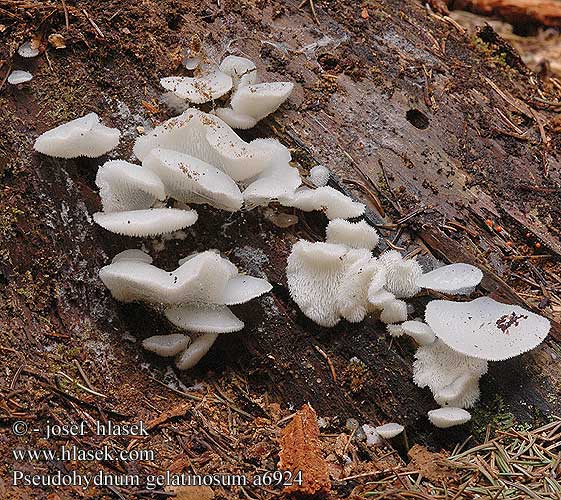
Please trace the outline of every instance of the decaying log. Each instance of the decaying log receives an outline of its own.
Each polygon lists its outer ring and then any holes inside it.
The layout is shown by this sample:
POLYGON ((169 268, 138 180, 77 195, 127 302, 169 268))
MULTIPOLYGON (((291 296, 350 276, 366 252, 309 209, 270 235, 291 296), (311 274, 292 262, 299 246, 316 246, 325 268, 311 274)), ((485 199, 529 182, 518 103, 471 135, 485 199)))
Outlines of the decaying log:
MULTIPOLYGON (((552 124, 555 114, 538 106, 539 100, 559 103, 559 92, 494 53, 489 43, 481 51, 473 40, 446 19, 427 12, 420 3, 383 0, 360 8, 353 2, 313 1, 315 16, 300 2, 202 2, 93 2, 87 9, 104 38, 78 13, 71 14, 66 43, 72 50, 54 50, 32 62, 36 78, 25 88, 1 87, 0 106, 1 243, 0 252, 0 353, 3 369, 0 380, 7 394, 23 383, 17 368, 23 363, 50 376, 67 369, 66 361, 74 358, 87 367, 97 392, 112 392, 111 404, 135 420, 150 414, 140 397, 155 388, 149 373, 163 379, 170 362, 144 353, 136 339, 172 331, 160 315, 141 306, 115 303, 97 278, 98 269, 119 251, 142 246, 141 241, 114 236, 93 225, 90 216, 100 208, 94 180, 96 169, 104 159, 59 161, 33 154, 31 147, 35 135, 86 111, 98 111, 106 123, 126 131, 115 156, 128 159, 138 130, 164 120, 170 115, 158 101, 161 94, 158 78, 180 72, 181 51, 195 33, 218 57, 227 52, 254 58, 264 81, 291 80, 298 84, 293 96, 273 117, 241 135, 246 139, 274 135, 289 146, 304 176, 315 163, 325 164, 335 173, 333 185, 369 205, 367 220, 387 227, 379 230, 389 244, 422 254, 418 258, 473 262, 485 269, 484 291, 509 300, 526 304, 558 322, 558 261, 561 254, 558 137, 552 124), (521 297, 517 275, 539 287, 521 297), (548 302, 540 285, 551 294, 548 302), (384 205, 385 217, 375 208, 384 205)), ((476 430, 475 424, 457 432, 433 430, 425 414, 437 406, 429 392, 415 387, 410 376, 415 345, 403 339, 391 341, 375 316, 357 325, 343 322, 333 329, 320 328, 304 317, 289 297, 284 270, 292 244, 300 238, 322 238, 326 220, 320 215, 297 213, 300 223, 287 229, 275 226, 261 209, 232 215, 201 207, 199 220, 185 239, 144 242, 161 267, 173 268, 180 257, 209 248, 218 248, 243 270, 269 279, 274 285, 272 294, 235 310, 247 325, 242 333, 222 336, 196 369, 179 375, 187 387, 231 367, 253 388, 287 407, 310 403, 321 417, 356 418, 361 422, 397 421, 407 426, 409 441, 444 447, 476 430)), ((559 325, 540 349, 505 363, 494 363, 482 383, 482 399, 473 416, 492 414, 498 404, 514 418, 527 421, 561 411, 557 395, 561 377, 552 360, 558 358, 559 325)), ((52 32, 65 29, 64 10, 48 18, 52 32)), ((10 434, 0 449, 8 455, 18 441, 10 434)), ((42 421, 49 417, 47 403, 33 417, 42 421)), ((164 400, 158 410, 165 415, 176 415, 164 400)), ((422 296, 414 304, 420 316, 427 298, 422 296)), ((29 32, 22 26, 12 48, 29 32)), ((37 10, 37 26, 50 13, 37 10)), ((1 23, 18 23, 19 15, 1 23)))

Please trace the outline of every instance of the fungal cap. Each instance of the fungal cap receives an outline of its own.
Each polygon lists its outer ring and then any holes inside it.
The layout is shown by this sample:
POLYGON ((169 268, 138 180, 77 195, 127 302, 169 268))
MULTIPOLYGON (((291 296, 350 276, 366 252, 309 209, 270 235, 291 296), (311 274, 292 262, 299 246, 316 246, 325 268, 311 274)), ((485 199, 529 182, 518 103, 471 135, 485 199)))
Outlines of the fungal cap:
POLYGON ((100 195, 104 212, 124 211, 128 210, 147 209, 157 200, 164 200, 166 195, 164 185, 158 176, 154 173, 137 165, 121 160, 109 160, 98 169, 95 182, 100 189, 100 195))
POLYGON ((137 300, 145 301, 150 303, 170 305, 192 303, 214 303, 222 297, 224 289, 228 280, 237 274, 237 268, 230 262, 211 250, 194 255, 182 264, 175 271, 169 272, 158 268, 145 262, 125 259, 101 268, 99 275, 102 281, 111 292, 115 299, 125 302, 131 302, 137 300))
POLYGON ((142 163, 144 168, 160 178, 165 186, 167 194, 176 200, 188 203, 206 203, 214 207, 230 211, 236 211, 240 209, 243 203, 242 195, 235 181, 222 171, 211 165, 190 155, 166 149, 157 148, 152 150, 142 163))
POLYGON ((216 115, 232 128, 237 129, 241 129, 243 130, 253 128, 257 124, 257 120, 251 116, 236 112, 231 108, 218 108, 214 111, 216 115))
POLYGON ((271 153, 255 147, 243 141, 226 123, 216 116, 204 113, 194 108, 189 108, 179 116, 172 118, 161 124, 147 134, 137 138, 134 148, 134 153, 141 161, 155 148, 167 149, 191 155, 222 170, 236 181, 243 181, 254 177, 267 168, 271 161, 271 153))
POLYGON ((329 180, 331 175, 331 171, 327 167, 323 165, 316 165, 310 170, 308 178, 313 185, 317 187, 321 187, 326 186, 329 180))
POLYGON ((150 237, 170 233, 192 225, 197 221, 198 216, 196 211, 192 210, 184 210, 172 208, 152 208, 150 209, 125 211, 123 212, 109 212, 111 213, 98 212, 93 215, 93 218, 96 223, 108 231, 121 235, 139 237, 150 237))
POLYGON ((277 110, 280 106, 289 96, 294 88, 294 84, 290 82, 269 82, 265 83, 247 85, 239 87, 232 97, 231 102, 231 107, 238 113, 252 116, 258 121, 277 110))
POLYGON ((293 196, 296 189, 301 185, 302 181, 298 169, 290 166, 291 156, 289 151, 286 147, 276 140, 272 139, 256 139, 250 143, 251 146, 264 151, 272 158, 270 165, 254 179, 252 183, 248 185, 243 194, 246 206, 250 207, 262 205, 266 205, 273 200, 282 199, 293 196))
POLYGON ((383 253, 379 258, 380 264, 386 268, 386 281, 385 288, 399 298, 406 298, 414 296, 420 289, 417 285, 417 281, 422 274, 422 270, 416 259, 411 259, 405 260, 398 251, 392 250, 383 253))
POLYGON ((379 237, 375 229, 363 220, 355 223, 342 219, 337 218, 330 221, 326 230, 326 242, 345 245, 351 248, 362 248, 371 250, 377 246, 379 242, 379 237))
POLYGON ((196 338, 189 346, 188 348, 179 355, 176 361, 176 365, 179 370, 187 370, 194 367, 208 352, 218 337, 218 333, 205 333, 196 338))
POLYGON ((336 293, 344 270, 343 258, 348 251, 347 247, 321 242, 313 243, 304 240, 300 240, 293 245, 286 270, 288 286, 291 297, 297 304, 305 315, 323 327, 331 327, 338 323, 340 319, 336 293))
POLYGON ((369 288, 368 296, 368 300, 370 304, 376 308, 384 308, 386 304, 390 303, 396 300, 395 296, 391 293, 384 289, 379 289, 372 293, 369 288))
POLYGON ((481 281, 483 277, 482 271, 476 267, 465 263, 458 263, 440 267, 420 276, 417 280, 417 285, 422 288, 433 290, 444 293, 463 295, 468 295, 481 281))
POLYGON ((482 359, 494 361, 504 360, 526 352, 538 346, 546 337, 550 329, 550 322, 545 318, 515 305, 508 305, 500 303, 488 297, 481 297, 469 302, 457 302, 441 300, 430 301, 426 308, 425 321, 439 338, 451 348, 466 355, 482 359))
POLYGON ((439 404, 463 407, 472 407, 479 397, 479 378, 487 372, 488 366, 487 361, 464 355, 455 351, 443 343, 440 339, 436 339, 433 343, 420 346, 417 350, 413 367, 413 380, 416 385, 422 388, 428 386, 439 404), (471 379, 471 383, 462 383, 466 378, 471 379))
POLYGON ((380 320, 384 323, 388 324, 393 323, 399 323, 404 322, 407 318, 407 304, 403 300, 395 299, 384 303, 382 311, 380 315, 380 320))
POLYGON ((244 328, 244 323, 237 318, 230 310, 229 308, 223 305, 195 304, 187 304, 166 309, 165 314, 169 321, 179 328, 194 332, 211 333, 227 333, 236 332, 244 328))
POLYGON ((219 67, 220 71, 224 72, 232 78, 233 86, 234 90, 240 87, 257 83, 257 70, 254 62, 246 58, 237 56, 229 55, 221 63, 219 67))
POLYGON ((429 411, 428 414, 429 421, 436 427, 441 428, 447 428, 467 423, 471 418, 471 414, 464 409, 453 407, 446 407, 429 411))
POLYGON ((358 217, 364 214, 365 209, 365 205, 354 201, 349 197, 329 186, 325 186, 314 189, 302 189, 297 191, 291 199, 284 200, 280 200, 282 205, 298 208, 305 211, 322 210, 330 220, 338 218, 344 219, 358 217))
POLYGON ((115 148, 119 142, 120 134, 119 130, 107 127, 101 124, 99 117, 96 113, 90 113, 82 117, 63 124, 42 134, 35 142, 34 149, 39 152, 49 156, 64 158, 73 158, 81 156, 92 157, 98 157, 115 148))
POLYGON ((404 333, 412 337, 418 344, 422 345, 426 345, 430 344, 434 342, 436 337, 432 329, 427 324, 420 321, 410 320, 412 321, 406 321, 401 324, 404 333))
POLYGON ((198 77, 168 77, 160 79, 160 84, 167 90, 171 91, 180 98, 184 99, 196 104, 201 104, 218 98, 229 92, 232 87, 232 78, 228 75, 218 70, 216 70, 198 77))
POLYGON ((375 428, 376 432, 384 439, 390 439, 400 434, 404 431, 404 426, 397 423, 389 423, 375 428))
POLYGON ((145 349, 164 357, 170 357, 176 355, 187 348, 190 343, 190 339, 187 335, 181 334, 172 334, 168 335, 159 335, 150 337, 143 340, 142 344, 145 349))
POLYGON ((470 408, 476 403, 480 396, 479 381, 479 375, 470 372, 466 372, 455 380, 450 384, 435 392, 434 395, 435 401, 442 406, 448 406, 464 408, 470 408))
POLYGON ((398 337, 403 336, 405 332, 404 331, 402 327, 402 324, 387 324, 386 327, 387 332, 393 337, 398 337))
POLYGON ((154 261, 151 256, 145 252, 139 249, 129 249, 121 252, 114 256, 111 262, 112 263, 127 261, 140 262, 150 264, 154 261))
POLYGON ((27 41, 22 44, 18 49, 18 53, 21 57, 26 58, 31 58, 35 57, 40 54, 39 53, 39 49, 33 45, 31 41, 27 41))
POLYGON ((17 70, 13 70, 9 75, 7 79, 8 83, 12 85, 15 85, 27 82, 33 79, 33 75, 27 71, 17 70))
POLYGON ((218 299, 218 303, 226 305, 235 305, 247 302, 268 292, 272 289, 272 285, 266 280, 254 277, 242 275, 236 275, 227 282, 223 292, 222 297, 218 299))

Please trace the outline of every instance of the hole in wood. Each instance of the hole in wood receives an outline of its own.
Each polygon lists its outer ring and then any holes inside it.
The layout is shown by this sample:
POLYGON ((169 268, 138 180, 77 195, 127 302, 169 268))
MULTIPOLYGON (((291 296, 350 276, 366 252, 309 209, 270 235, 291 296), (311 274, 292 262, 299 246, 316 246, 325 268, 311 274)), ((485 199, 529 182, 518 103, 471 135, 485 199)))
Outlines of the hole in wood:
POLYGON ((406 114, 406 119, 414 126, 419 129, 424 129, 428 128, 430 122, 427 116, 420 111, 416 109, 409 109, 406 114))

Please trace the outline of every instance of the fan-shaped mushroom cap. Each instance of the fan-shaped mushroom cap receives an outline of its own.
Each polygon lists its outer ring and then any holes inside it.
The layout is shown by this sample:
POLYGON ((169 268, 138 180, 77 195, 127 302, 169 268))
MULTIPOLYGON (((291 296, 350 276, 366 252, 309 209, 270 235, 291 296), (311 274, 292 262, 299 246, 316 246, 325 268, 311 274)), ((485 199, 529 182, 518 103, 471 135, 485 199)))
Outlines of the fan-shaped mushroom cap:
POLYGON ((26 58, 31 58, 35 57, 40 54, 39 53, 39 49, 37 47, 33 46, 31 42, 27 41, 22 44, 18 49, 18 53, 21 57, 26 58))
POLYGON ((235 305, 247 302, 268 292, 272 289, 272 285, 266 280, 249 276, 241 275, 236 275, 227 282, 222 294, 221 298, 217 300, 217 303, 227 305, 235 305))
POLYGON ((237 56, 228 55, 221 63, 219 67, 220 71, 224 72, 232 78, 233 88, 235 90, 240 87, 257 83, 257 70, 254 62, 246 58, 237 56))
POLYGON ((404 333, 410 336, 421 345, 427 345, 433 343, 435 340, 435 335, 432 329, 427 324, 420 321, 410 320, 412 321, 406 321, 401 324, 402 329, 404 333))
POLYGON ((189 155, 166 149, 156 148, 143 160, 143 167, 154 173, 163 181, 167 194, 176 200, 188 203, 206 203, 214 207, 230 211, 236 211, 240 209, 243 203, 242 195, 236 183, 224 172, 205 162, 189 155))
POLYGON ((192 225, 197 221, 198 215, 194 210, 185 210, 170 208, 151 208, 151 209, 104 213, 103 212, 94 213, 93 218, 96 223, 105 229, 114 233, 122 235, 138 237, 150 237, 173 232, 192 225))
POLYGON ((218 337, 218 333, 205 333, 196 338, 186 350, 177 357, 176 365, 179 370, 186 370, 195 366, 208 352, 218 337))
POLYGON ((270 166, 272 159, 269 152, 263 149, 244 142, 229 126, 216 116, 204 113, 194 108, 190 108, 177 117, 171 118, 154 129, 146 135, 137 138, 134 148, 134 154, 142 160, 155 148, 169 149, 190 155, 208 163, 222 170, 236 181, 242 181, 254 177, 270 166))
POLYGON ((464 354, 482 359, 495 361, 502 360, 521 354, 538 346, 546 337, 550 328, 550 322, 545 318, 515 305, 508 305, 500 303, 488 297, 481 297, 469 302, 456 302, 441 300, 435 300, 428 303, 425 314, 425 320, 439 338, 450 347, 456 351, 464 354))
POLYGON ((272 159, 270 166, 262 172, 248 185, 243 194, 246 206, 250 207, 262 205, 266 205, 273 200, 282 199, 293 196, 296 189, 301 185, 302 181, 298 169, 290 166, 291 156, 287 148, 275 139, 257 139, 249 143, 253 146, 264 150, 272 159))
POLYGON ((166 309, 165 314, 169 321, 176 326, 189 331, 207 333, 229 333, 238 331, 244 328, 244 323, 237 318, 230 310, 227 306, 222 305, 196 304, 187 304, 166 309))
POLYGON ((454 426, 461 425, 467 422, 471 419, 471 414, 468 412, 460 408, 448 407, 428 411, 428 417, 430 421, 435 427, 442 428, 448 428, 454 426))
POLYGON ((231 99, 231 108, 238 113, 248 115, 254 117, 258 121, 277 110, 280 106, 289 96, 294 88, 294 84, 290 82, 270 82, 241 86, 236 90, 231 99))
POLYGON ((478 379, 487 372, 488 366, 487 361, 467 356, 457 352, 448 347, 441 340, 437 339, 433 343, 419 347, 415 355, 416 360, 413 365, 413 379, 416 385, 422 388, 428 386, 439 404, 448 404, 453 406, 470 407, 479 399, 478 379), (472 380, 471 384, 457 383, 457 381, 467 375, 472 380))
POLYGON ((51 156, 65 158, 73 158, 81 156, 92 157, 98 157, 115 148, 119 142, 120 134, 119 130, 107 127, 101 124, 99 117, 96 113, 90 113, 82 117, 63 124, 42 134, 35 142, 34 149, 39 152, 51 156))
POLYGON ((158 176, 152 172, 134 164, 120 160, 110 160, 98 169, 95 183, 100 189, 100 195, 104 212, 108 212, 143 209, 150 208, 155 201, 165 199, 165 192, 164 185, 158 176))
POLYGON ((386 327, 387 332, 393 337, 398 337, 403 336, 405 332, 404 331, 402 327, 402 324, 387 324, 386 327))
POLYGON ((385 305, 396 300, 396 298, 393 294, 382 288, 377 290, 378 291, 373 291, 369 288, 368 296, 368 300, 371 305, 376 308, 383 309, 385 305))
POLYGON ((27 71, 17 70, 13 70, 9 75, 7 79, 8 83, 12 85, 16 85, 27 82, 33 79, 33 75, 27 71))
POLYGON ((400 434, 404 431, 404 426, 397 423, 389 423, 384 425, 376 427, 375 430, 382 438, 386 439, 390 439, 400 434))
POLYGON ((223 296, 226 285, 237 273, 236 267, 230 262, 214 252, 208 251, 197 254, 185 262, 173 272, 168 272, 147 263, 138 261, 122 260, 104 267, 99 271, 100 278, 116 299, 123 302, 142 301, 150 303, 172 305, 190 303, 217 303, 223 296))
POLYGON ((386 268, 386 281, 385 288, 399 298, 406 298, 414 296, 420 289, 417 285, 417 281, 423 272, 417 261, 413 259, 405 260, 399 252, 394 250, 390 250, 383 253, 379 258, 380 264, 386 268))
POLYGON ((373 274, 377 272, 378 266, 376 259, 372 258, 370 251, 366 249, 352 249, 343 258, 343 262, 344 270, 337 293, 337 306, 341 316, 350 322, 361 322, 369 311, 368 294, 368 288, 373 274))
POLYGON ((154 336, 144 339, 142 343, 144 349, 158 354, 159 356, 168 357, 174 356, 187 348, 191 341, 191 340, 187 335, 181 334, 171 334, 169 335, 164 335, 154 336))
POLYGON ((320 242, 314 243, 303 240, 299 240, 293 247, 289 257, 286 271, 289 290, 291 296, 306 316, 322 326, 331 327, 337 324, 340 318, 337 302, 337 293, 344 269, 343 258, 349 249, 341 245, 337 245, 320 242))
POLYGON ((342 219, 337 218, 330 221, 326 230, 326 243, 342 244, 352 248, 362 248, 371 250, 377 246, 379 242, 379 236, 374 228, 370 226, 367 222, 363 220, 355 223, 342 219))
POLYGON ((384 323, 388 324, 393 323, 399 323, 404 322, 407 318, 407 304, 403 300, 393 299, 395 300, 390 300, 384 303, 382 311, 380 314, 380 320, 384 323))
POLYGON ((479 383, 479 376, 469 373, 465 373, 459 377, 449 385, 443 388, 434 394, 435 401, 442 406, 447 406, 468 408, 473 406, 478 399, 480 394, 479 383))
POLYGON ((160 80, 161 85, 167 90, 171 91, 180 98, 184 99, 196 104, 201 104, 218 98, 229 92, 232 87, 232 78, 224 72, 218 70, 214 70, 207 74, 203 74, 198 77, 167 77, 160 80))
POLYGON ((146 263, 151 264, 153 261, 152 257, 144 251, 137 249, 129 249, 121 252, 114 256, 111 262, 114 263, 124 261, 129 261, 142 262, 146 263))
POLYGON ((284 200, 279 200, 282 205, 295 207, 305 211, 322 210, 330 220, 338 218, 346 219, 362 216, 365 210, 365 205, 359 202, 355 202, 349 197, 329 186, 326 186, 314 189, 300 189, 289 199, 284 200))
POLYGON ((310 170, 308 178, 313 185, 317 187, 321 187, 326 186, 331 176, 331 172, 328 168, 323 165, 316 165, 310 170))
POLYGON ((255 118, 248 115, 242 114, 235 111, 231 108, 217 108, 214 112, 216 115, 232 128, 245 130, 253 127, 257 124, 257 120, 255 118))
POLYGON ((482 271, 476 267, 465 263, 454 264, 443 266, 420 276, 417 281, 417 286, 428 289, 444 293, 463 295, 469 295, 473 290, 481 281, 483 277, 482 271))
POLYGON ((362 429, 366 436, 366 442, 367 446, 376 446, 381 444, 382 440, 380 436, 376 431, 375 427, 368 424, 363 424, 362 429))

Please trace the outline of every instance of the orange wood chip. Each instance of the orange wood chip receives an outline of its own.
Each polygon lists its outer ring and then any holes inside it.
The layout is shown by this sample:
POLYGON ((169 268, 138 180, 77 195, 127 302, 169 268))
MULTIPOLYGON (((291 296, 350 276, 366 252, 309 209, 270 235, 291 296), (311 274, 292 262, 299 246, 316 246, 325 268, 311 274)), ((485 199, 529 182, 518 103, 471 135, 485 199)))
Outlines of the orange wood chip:
POLYGON ((302 471, 302 485, 295 483, 285 488, 284 493, 296 493, 300 495, 315 495, 328 494, 330 487, 327 465, 323 457, 319 437, 319 431, 316 412, 306 403, 295 415, 288 425, 282 431, 280 441, 281 448, 279 470, 288 470, 295 474, 302 471))

